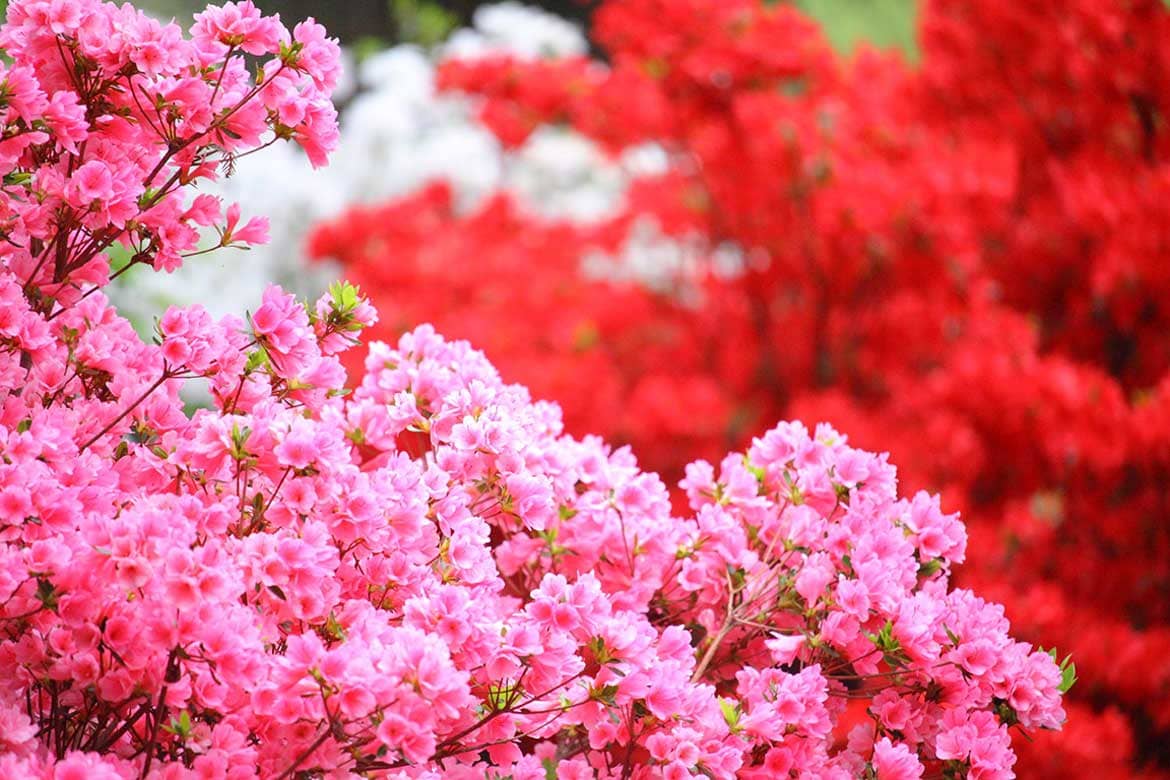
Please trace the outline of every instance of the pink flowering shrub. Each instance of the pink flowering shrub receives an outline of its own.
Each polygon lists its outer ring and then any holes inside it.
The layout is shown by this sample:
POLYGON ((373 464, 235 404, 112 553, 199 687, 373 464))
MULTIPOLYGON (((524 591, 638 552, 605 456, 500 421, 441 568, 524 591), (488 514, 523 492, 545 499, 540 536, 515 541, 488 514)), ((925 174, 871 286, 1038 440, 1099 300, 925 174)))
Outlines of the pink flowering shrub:
POLYGON ((158 322, 155 344, 143 343, 100 293, 110 274, 105 253, 116 241, 133 249, 131 264, 170 270, 197 250, 200 226, 218 231, 220 247, 264 240, 265 223, 184 190, 262 144, 292 138, 320 163, 337 136, 328 94, 337 74, 337 48, 312 21, 289 31, 245 1, 205 11, 185 39, 177 28, 95 0, 13 0, 0 40, 11 64, 1 65, 0 330, 0 776, 7 778, 532 778, 634 777, 1011 778, 1010 729, 1059 728, 1068 677, 1049 654, 1012 640, 1001 608, 947 584, 967 542, 962 524, 929 495, 897 498, 894 469, 880 456, 852 449, 831 428, 782 424, 718 465, 693 463, 683 483, 693 515, 673 518, 666 486, 624 450, 563 435, 559 409, 503 382, 481 354, 420 327, 393 346, 373 344, 359 388, 347 398, 339 355, 376 316, 351 286, 340 284, 310 307, 271 287, 248 320, 214 320, 201 307, 169 310, 158 322), (208 381, 216 407, 184 415, 178 389, 195 377, 208 381))

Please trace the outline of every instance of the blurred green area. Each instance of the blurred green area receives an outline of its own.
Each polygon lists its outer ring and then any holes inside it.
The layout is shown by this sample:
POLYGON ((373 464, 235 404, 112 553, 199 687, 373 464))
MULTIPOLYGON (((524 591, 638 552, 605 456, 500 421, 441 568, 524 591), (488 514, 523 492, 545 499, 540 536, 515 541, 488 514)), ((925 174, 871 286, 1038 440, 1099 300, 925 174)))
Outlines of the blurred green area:
POLYGON ((408 42, 430 47, 443 41, 462 21, 458 14, 431 0, 387 0, 393 31, 393 35, 370 34, 361 36, 352 42, 352 50, 359 61, 395 42, 408 42))
POLYGON ((837 50, 846 53, 853 51, 859 43, 867 42, 879 48, 898 48, 912 60, 917 60, 916 28, 917 0, 795 0, 797 6, 821 23, 827 37, 837 50))
POLYGON ((459 25, 460 20, 457 14, 445 8, 439 3, 426 0, 390 0, 391 14, 397 26, 400 40, 414 42, 427 46, 433 45, 441 41, 459 25))

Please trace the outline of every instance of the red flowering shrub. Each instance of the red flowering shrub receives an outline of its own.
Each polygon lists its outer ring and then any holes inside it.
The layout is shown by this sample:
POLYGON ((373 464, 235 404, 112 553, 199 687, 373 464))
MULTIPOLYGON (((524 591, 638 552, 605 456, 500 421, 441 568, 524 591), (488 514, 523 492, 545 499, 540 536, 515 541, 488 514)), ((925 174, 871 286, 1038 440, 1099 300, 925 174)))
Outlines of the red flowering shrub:
POLYGON ((495 203, 474 214, 426 224, 428 210, 410 202, 343 218, 320 232, 313 251, 340 257, 353 277, 375 282, 376 298, 418 320, 439 319, 476 337, 509 377, 524 377, 538 394, 564 402, 571 431, 605 429, 667 475, 682 470, 679 433, 713 448, 744 438, 756 421, 782 416, 830 420, 867 446, 891 449, 906 485, 939 489, 972 520, 972 564, 962 576, 997 594, 1032 639, 1071 648, 1083 672, 1078 715, 1096 726, 1022 748, 1025 777, 1170 775, 1170 541, 1166 487, 1170 472, 1170 222, 1163 211, 1170 187, 1170 12, 1160 0, 1019 3, 1008 0, 928 0, 922 10, 920 69, 869 51, 845 62, 833 56, 814 26, 789 7, 747 0, 609 0, 598 10, 593 30, 609 61, 523 62, 500 58, 444 66, 444 85, 481 96, 483 121, 508 144, 520 143, 540 123, 567 123, 615 151, 652 139, 667 148, 670 172, 632 187, 624 214, 598 227, 552 226, 495 203), (675 294, 582 280, 580 261, 598 247, 613 253, 631 225, 650 216, 671 236, 741 249, 742 269, 730 280, 705 271, 678 279, 675 294), (478 292, 431 306, 431 270, 463 262, 478 292), (587 347, 564 336, 516 350, 502 330, 565 333, 564 321, 605 323, 587 347), (559 293, 542 308, 525 300, 522 280, 559 293), (693 410, 702 397, 698 423, 679 430, 676 410, 693 410), (599 402, 631 412, 598 419, 586 411, 599 402))

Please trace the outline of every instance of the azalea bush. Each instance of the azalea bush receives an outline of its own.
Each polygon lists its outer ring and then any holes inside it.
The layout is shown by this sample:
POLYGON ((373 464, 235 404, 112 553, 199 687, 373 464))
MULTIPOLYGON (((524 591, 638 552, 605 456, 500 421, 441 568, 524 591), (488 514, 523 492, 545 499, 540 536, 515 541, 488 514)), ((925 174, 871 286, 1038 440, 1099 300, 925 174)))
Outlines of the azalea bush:
POLYGON ((310 251, 342 260, 348 276, 373 292, 387 337, 428 319, 453 336, 474 337, 506 375, 563 404, 567 429, 631 444, 646 465, 672 478, 684 475, 689 457, 744 446, 773 419, 832 420, 858 444, 892 451, 904 487, 942 491, 948 510, 963 510, 973 537, 962 581, 1004 601, 1024 637, 1072 649, 1087 679, 1073 694, 1073 728, 1052 740, 1018 741, 1024 776, 1061 778, 1086 773, 1115 778, 1170 776, 1170 598, 1165 486, 1170 470, 1170 360, 1167 220, 1170 10, 1159 0, 1059 4, 933 0, 922 5, 918 66, 866 49, 845 60, 833 52, 815 24, 789 6, 749 0, 607 0, 596 13, 593 30, 606 62, 574 56, 532 62, 504 56, 443 64, 439 84, 479 100, 481 121, 514 149, 548 127, 570 127, 616 154, 652 141, 662 146, 669 168, 631 183, 619 215, 590 223, 544 219, 507 194, 465 214, 440 184, 389 204, 354 209, 317 229, 310 251), (630 267, 627 250, 649 228, 688 248, 687 260, 649 277, 630 267))
POLYGON ((206 9, 185 38, 178 28, 96 0, 14 0, 0 36, 4 176, 0 348, 0 775, 16 778, 598 777, 1012 777, 1011 730, 1059 729, 1072 668, 1010 636, 1002 608, 948 582, 967 545, 963 525, 925 492, 901 498, 887 457, 855 449, 830 427, 782 423, 719 462, 695 461, 682 484, 690 510, 673 515, 667 488, 626 450, 564 434, 558 408, 504 382, 480 353, 420 326, 392 345, 372 344, 356 391, 347 394, 341 355, 376 315, 354 287, 340 282, 313 305, 269 287, 247 318, 213 318, 200 306, 170 309, 158 320, 154 342, 143 342, 102 295, 115 242, 134 251, 125 272, 167 271, 197 251, 198 227, 212 228, 223 247, 261 241, 266 224, 191 188, 266 143, 293 139, 320 164, 337 138, 328 92, 336 78, 337 48, 312 21, 288 30, 246 1, 206 9), (208 383, 214 407, 184 414, 178 390, 195 379, 208 383))
POLYGON ((437 63, 457 56, 463 60, 506 53, 519 57, 580 55, 588 49, 583 33, 565 20, 526 6, 506 2, 476 9, 473 26, 455 31, 444 43, 427 48, 408 43, 369 53, 354 64, 352 52, 342 51, 343 73, 332 98, 339 107, 339 143, 326 168, 315 168, 296 144, 276 144, 232 161, 230 175, 200 183, 200 191, 244 204, 270 221, 270 242, 251 246, 244 262, 236 251, 211 250, 167 274, 126 274, 108 288, 108 296, 140 332, 148 332, 154 320, 167 306, 200 303, 215 315, 246 313, 270 282, 307 297, 317 297, 337 275, 336 268, 309 263, 304 252, 304 238, 315 222, 336 216, 349 206, 408 194, 438 177, 452 184, 456 206, 466 211, 502 187, 543 213, 595 217, 613 209, 627 178, 621 161, 614 161, 582 135, 566 130, 539 132, 519 149, 505 149, 477 119, 474 99, 436 88, 437 63))

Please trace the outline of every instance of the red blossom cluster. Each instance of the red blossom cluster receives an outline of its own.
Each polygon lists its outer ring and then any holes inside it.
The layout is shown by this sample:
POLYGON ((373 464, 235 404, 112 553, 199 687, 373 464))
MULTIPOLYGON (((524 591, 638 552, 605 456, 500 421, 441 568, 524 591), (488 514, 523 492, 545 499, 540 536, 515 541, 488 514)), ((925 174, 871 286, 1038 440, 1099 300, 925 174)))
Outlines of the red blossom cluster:
POLYGON ((498 198, 470 215, 455 214, 442 187, 378 208, 356 210, 318 230, 311 250, 344 260, 347 274, 373 291, 390 331, 424 319, 477 341, 511 378, 563 404, 570 431, 596 431, 632 444, 646 465, 677 476, 686 452, 720 450, 777 416, 830 421, 863 445, 891 450, 904 485, 940 489, 968 519, 973 538, 963 578, 1007 603, 1015 624, 1033 640, 1070 649, 1083 673, 1072 704, 1075 726, 1056 738, 1019 744, 1023 777, 1170 777, 1170 431, 1170 107, 1170 10, 1159 0, 1043 2, 929 0, 922 6, 920 66, 868 50, 846 60, 833 55, 815 25, 787 5, 744 0, 608 0, 595 14, 594 34, 608 62, 490 59, 444 65, 441 84, 480 97, 483 122, 512 146, 544 123, 566 123, 614 152, 652 140, 671 156, 669 172, 633 183, 622 214, 601 225, 549 224, 498 198), (741 267, 729 276, 710 264, 677 276, 668 289, 618 284, 581 273, 583 260, 600 252, 617 255, 629 230, 648 219, 681 241, 738 249, 741 267))

